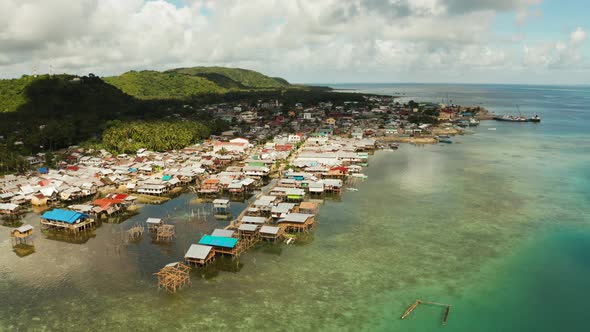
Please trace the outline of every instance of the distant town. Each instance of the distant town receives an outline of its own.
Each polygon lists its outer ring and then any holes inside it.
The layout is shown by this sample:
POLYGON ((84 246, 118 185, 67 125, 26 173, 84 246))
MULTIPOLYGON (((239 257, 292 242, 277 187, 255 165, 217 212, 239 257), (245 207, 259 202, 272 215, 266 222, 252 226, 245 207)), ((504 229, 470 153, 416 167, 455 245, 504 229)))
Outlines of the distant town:
MULTIPOLYGON (((264 178, 285 176, 281 171, 301 172, 303 178, 323 179, 338 174, 340 178, 361 172, 360 166, 368 162, 367 152, 377 148, 396 149, 399 143, 432 144, 449 141, 449 135, 464 135, 465 127, 477 125, 480 118, 489 118, 487 111, 480 107, 463 107, 456 105, 411 102, 402 104, 391 97, 365 96, 367 102, 360 107, 358 102, 346 102, 340 107, 328 102, 320 102, 314 107, 304 108, 300 103, 285 115, 278 100, 260 101, 257 105, 221 104, 211 105, 199 111, 212 113, 217 118, 232 124, 230 129, 199 143, 180 150, 159 152, 140 149, 134 154, 113 154, 103 149, 95 150, 74 146, 53 153, 62 156, 54 169, 45 166, 45 152, 25 158, 32 169, 24 174, 9 174, 0 178, 0 213, 6 216, 16 216, 28 210, 28 206, 66 206, 70 209, 102 217, 117 213, 137 199, 143 203, 161 202, 167 198, 161 197, 189 188, 203 194, 244 194, 262 186, 264 178), (112 193, 127 194, 113 199, 112 193)), ((310 185, 316 192, 323 192, 325 183, 310 185)))

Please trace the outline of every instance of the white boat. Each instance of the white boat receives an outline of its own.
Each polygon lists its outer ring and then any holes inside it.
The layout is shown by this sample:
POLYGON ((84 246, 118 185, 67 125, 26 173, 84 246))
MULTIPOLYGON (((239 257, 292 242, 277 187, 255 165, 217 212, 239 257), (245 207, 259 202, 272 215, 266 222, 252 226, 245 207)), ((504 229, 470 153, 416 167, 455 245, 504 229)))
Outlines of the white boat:
POLYGON ((496 131, 494 130, 496 130, 495 126, 494 128, 488 128, 488 130, 496 131))
POLYGON ((353 177, 365 179, 369 177, 365 175, 360 173, 353 173, 352 176, 353 177))
POLYGON ((359 190, 356 188, 347 188, 347 190, 352 192, 356 192, 359 190))

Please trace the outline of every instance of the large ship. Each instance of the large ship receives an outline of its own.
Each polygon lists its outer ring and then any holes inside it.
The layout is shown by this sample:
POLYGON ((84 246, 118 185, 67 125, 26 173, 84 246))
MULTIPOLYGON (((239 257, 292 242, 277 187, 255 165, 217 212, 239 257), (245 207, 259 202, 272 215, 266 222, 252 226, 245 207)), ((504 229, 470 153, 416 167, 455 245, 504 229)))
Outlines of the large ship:
POLYGON ((530 118, 523 116, 520 112, 520 111, 518 104, 516 107, 518 111, 519 115, 518 116, 510 115, 495 116, 497 117, 492 118, 497 121, 514 122, 534 122, 538 123, 541 122, 541 118, 537 115, 534 116, 530 118))

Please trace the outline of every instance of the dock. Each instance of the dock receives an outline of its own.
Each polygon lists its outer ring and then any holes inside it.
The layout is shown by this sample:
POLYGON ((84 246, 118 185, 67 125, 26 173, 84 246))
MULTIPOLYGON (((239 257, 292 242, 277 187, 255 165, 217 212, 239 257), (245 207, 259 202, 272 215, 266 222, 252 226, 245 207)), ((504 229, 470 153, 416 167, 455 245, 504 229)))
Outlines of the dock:
POLYGON ((425 301, 417 299, 408 309, 407 309, 401 317, 402 320, 406 318, 421 304, 425 304, 444 307, 445 309, 442 321, 442 325, 444 326, 447 324, 448 318, 450 311, 451 305, 447 304, 429 301, 425 301))

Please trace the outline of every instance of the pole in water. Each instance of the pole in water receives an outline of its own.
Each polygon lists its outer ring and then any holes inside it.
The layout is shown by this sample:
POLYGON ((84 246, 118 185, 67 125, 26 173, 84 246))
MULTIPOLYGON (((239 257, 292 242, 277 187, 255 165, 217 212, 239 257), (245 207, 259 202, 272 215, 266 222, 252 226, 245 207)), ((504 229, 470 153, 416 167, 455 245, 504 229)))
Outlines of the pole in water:
POLYGON ((449 304, 446 308, 442 324, 445 325, 446 325, 451 306, 449 304))

